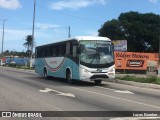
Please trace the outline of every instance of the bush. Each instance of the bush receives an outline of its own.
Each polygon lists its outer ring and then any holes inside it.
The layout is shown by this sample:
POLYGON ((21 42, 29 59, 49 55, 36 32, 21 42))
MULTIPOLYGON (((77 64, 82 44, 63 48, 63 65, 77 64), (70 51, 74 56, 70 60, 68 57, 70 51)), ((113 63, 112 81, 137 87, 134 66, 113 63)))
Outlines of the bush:
POLYGON ((8 66, 16 67, 16 64, 10 63, 8 66))
POLYGON ((143 83, 149 83, 160 84, 160 78, 159 78, 152 76, 145 78, 132 76, 126 75, 128 76, 121 77, 117 77, 117 78, 122 80, 133 81, 143 83))

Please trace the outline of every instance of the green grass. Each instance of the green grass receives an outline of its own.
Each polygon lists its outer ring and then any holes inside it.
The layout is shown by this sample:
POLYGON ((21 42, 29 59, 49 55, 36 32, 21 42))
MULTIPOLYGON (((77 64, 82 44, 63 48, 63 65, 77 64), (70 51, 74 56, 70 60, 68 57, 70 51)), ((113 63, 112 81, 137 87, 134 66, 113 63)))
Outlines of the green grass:
POLYGON ((26 66, 16 65, 15 68, 22 69, 26 69, 33 70, 35 68, 31 68, 26 66))
POLYGON ((159 84, 160 86, 160 78, 152 76, 146 77, 148 78, 138 77, 132 76, 126 75, 128 76, 120 77, 116 77, 117 79, 129 81, 133 81, 143 83, 148 83, 159 84))

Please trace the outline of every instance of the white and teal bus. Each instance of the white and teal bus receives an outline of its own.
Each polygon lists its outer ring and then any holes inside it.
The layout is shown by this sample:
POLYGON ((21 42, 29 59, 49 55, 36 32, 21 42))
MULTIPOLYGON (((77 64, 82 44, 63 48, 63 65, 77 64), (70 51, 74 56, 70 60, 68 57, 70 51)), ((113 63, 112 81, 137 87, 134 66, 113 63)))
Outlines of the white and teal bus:
POLYGON ((94 81, 96 84, 100 84, 103 79, 115 78, 115 73, 114 54, 114 50, 113 45, 110 39, 105 37, 83 36, 79 36, 81 37, 69 38, 65 40, 36 47, 35 52, 35 72, 47 78, 51 76, 55 77, 64 78, 70 83, 72 83, 76 80, 90 81, 94 81))

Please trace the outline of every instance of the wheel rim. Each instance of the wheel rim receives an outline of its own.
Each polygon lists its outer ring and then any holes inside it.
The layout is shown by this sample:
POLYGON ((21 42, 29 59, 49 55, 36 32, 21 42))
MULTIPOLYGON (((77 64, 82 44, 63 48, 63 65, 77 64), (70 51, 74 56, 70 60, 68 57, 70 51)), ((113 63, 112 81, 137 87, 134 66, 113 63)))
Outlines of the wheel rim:
POLYGON ((101 85, 102 80, 95 80, 95 84, 99 85, 100 83, 101 85))
POLYGON ((47 73, 45 68, 44 73, 44 77, 47 78, 47 73))
POLYGON ((67 79, 70 83, 71 79, 71 76, 69 72, 67 75, 67 79))
POLYGON ((72 84, 72 81, 70 72, 67 72, 67 74, 66 78, 68 82, 72 84))

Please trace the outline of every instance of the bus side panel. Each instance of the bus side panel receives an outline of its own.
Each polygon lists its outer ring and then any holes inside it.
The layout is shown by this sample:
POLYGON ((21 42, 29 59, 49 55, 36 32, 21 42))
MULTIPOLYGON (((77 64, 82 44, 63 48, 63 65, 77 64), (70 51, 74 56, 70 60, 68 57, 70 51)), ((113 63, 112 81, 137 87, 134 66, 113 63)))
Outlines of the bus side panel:
POLYGON ((72 60, 68 58, 64 57, 51 57, 53 58, 48 58, 44 59, 45 66, 44 64, 45 67, 46 65, 48 72, 48 76, 52 76, 62 78, 66 78, 66 70, 68 67, 71 71, 72 75, 72 79, 79 79, 79 66, 72 60))
POLYGON ((74 61, 69 58, 67 58, 67 59, 64 66, 65 70, 64 72, 66 72, 66 69, 69 68, 71 70, 72 78, 73 79, 79 80, 80 79, 79 74, 79 65, 74 61))
POLYGON ((43 58, 36 58, 35 61, 35 72, 43 76, 44 72, 44 68, 45 64, 43 58))
POLYGON ((65 61, 65 58, 63 57, 51 57, 47 58, 44 58, 45 67, 47 68, 47 74, 48 76, 59 77, 64 78, 63 66, 65 61))

